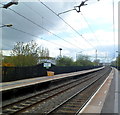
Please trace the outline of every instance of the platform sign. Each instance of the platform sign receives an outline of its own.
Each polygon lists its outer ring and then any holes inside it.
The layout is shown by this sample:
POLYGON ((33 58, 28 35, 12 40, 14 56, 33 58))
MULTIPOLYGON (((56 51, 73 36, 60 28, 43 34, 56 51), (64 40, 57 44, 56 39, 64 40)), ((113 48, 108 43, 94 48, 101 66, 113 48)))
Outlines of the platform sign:
POLYGON ((49 69, 51 67, 51 63, 44 63, 43 67, 46 67, 44 68, 49 69))

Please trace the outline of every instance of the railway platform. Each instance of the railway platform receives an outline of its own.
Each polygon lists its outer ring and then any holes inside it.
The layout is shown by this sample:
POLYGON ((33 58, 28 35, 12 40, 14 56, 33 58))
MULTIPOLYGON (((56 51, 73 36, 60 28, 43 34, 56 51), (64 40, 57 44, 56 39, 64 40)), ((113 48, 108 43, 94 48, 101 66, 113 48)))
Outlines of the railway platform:
POLYGON ((118 84, 120 81, 120 71, 116 70, 118 69, 113 68, 111 73, 110 74, 106 79, 99 89, 96 92, 92 97, 87 103, 84 107, 80 112, 80 114, 89 113, 100 113, 98 114, 103 113, 103 114, 105 113, 113 115, 113 114, 118 115, 120 115, 120 108, 119 110, 120 104, 119 98, 120 96, 120 84, 118 84))
POLYGON ((64 74, 60 74, 52 76, 39 77, 35 78, 28 79, 20 80, 9 82, 0 83, 0 92, 2 92, 14 89, 19 89, 20 88, 34 85, 47 82, 55 80, 57 80, 70 77, 74 76, 81 75, 92 72, 97 71, 104 68, 105 67, 100 67, 102 68, 99 68, 88 70, 81 71, 69 73, 64 74))

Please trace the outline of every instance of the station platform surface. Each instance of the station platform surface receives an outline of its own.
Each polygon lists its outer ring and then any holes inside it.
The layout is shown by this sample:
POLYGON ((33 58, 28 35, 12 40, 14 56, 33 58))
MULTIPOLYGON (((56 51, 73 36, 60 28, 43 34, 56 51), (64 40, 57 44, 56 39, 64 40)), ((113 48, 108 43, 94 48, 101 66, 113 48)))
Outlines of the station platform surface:
POLYGON ((85 106, 80 112, 80 114, 83 113, 83 114, 86 113, 97 113, 102 114, 100 113, 105 114, 116 115, 120 115, 120 99, 119 101, 120 97, 120 71, 116 70, 118 69, 113 68, 112 71, 101 86, 100 87, 92 97, 85 106))
POLYGON ((96 71, 105 68, 104 67, 93 69, 81 71, 68 73, 64 74, 60 74, 52 76, 39 77, 35 78, 20 80, 10 82, 6 82, 0 83, 0 91, 5 91, 17 88, 28 86, 37 84, 49 81, 60 79, 73 76, 77 75, 81 75, 87 73, 96 71))

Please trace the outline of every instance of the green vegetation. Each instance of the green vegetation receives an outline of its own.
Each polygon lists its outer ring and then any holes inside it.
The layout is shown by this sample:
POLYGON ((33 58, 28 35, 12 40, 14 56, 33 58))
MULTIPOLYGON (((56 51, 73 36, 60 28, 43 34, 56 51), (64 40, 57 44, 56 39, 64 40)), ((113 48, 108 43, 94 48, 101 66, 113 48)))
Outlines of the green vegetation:
POLYGON ((94 65, 99 65, 100 64, 100 60, 98 59, 97 59, 93 61, 94 65))
POLYGON ((56 60, 56 65, 59 66, 90 66, 99 65, 99 60, 92 62, 89 57, 89 56, 84 55, 80 55, 76 58, 78 59, 75 61, 70 57, 65 56, 61 57, 58 57, 56 60))
POLYGON ((0 68, 2 65, 2 59, 3 55, 2 57, 2 51, 0 51, 0 68))
POLYGON ((62 57, 58 57, 56 60, 56 65, 59 66, 72 66, 74 63, 73 59, 70 57, 64 56, 62 57))
POLYGON ((111 63, 112 66, 119 66, 120 68, 120 53, 114 62, 113 60, 111 63))
POLYGON ((15 44, 13 50, 12 48, 11 56, 8 56, 4 57, 3 61, 3 65, 7 65, 18 66, 30 66, 37 65, 39 63, 40 59, 40 57, 49 57, 49 50, 46 48, 42 47, 38 47, 38 44, 33 41, 32 41, 28 43, 26 43, 26 44, 22 42, 18 42, 15 44))
POLYGON ((74 62, 73 58, 66 56, 60 56, 55 59, 51 57, 49 57, 49 50, 47 48, 41 47, 43 46, 38 47, 38 44, 33 41, 32 41, 28 43, 18 42, 14 45, 14 47, 11 52, 11 55, 9 56, 4 56, 2 63, 3 66, 11 67, 16 66, 16 67, 21 66, 19 67, 26 66, 31 66, 36 65, 40 63, 45 62, 47 60, 55 60, 56 64, 56 66, 95 66, 99 65, 100 61, 101 60, 94 60, 93 62, 91 61, 89 56, 83 55, 79 55, 77 56, 77 60, 75 61, 74 62))
POLYGON ((89 56, 83 55, 79 55, 75 63, 76 66, 93 66, 94 64, 95 63, 91 62, 89 56))
POLYGON ((118 56, 116 61, 117 61, 119 68, 120 66, 120 53, 119 56, 118 56))

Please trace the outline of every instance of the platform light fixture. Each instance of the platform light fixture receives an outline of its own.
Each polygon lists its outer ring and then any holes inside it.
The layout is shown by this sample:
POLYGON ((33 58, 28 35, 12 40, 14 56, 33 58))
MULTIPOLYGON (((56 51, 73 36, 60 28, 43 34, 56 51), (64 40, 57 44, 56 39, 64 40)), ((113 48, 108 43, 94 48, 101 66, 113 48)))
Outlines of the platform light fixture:
POLYGON ((18 0, 10 0, 12 1, 6 4, 4 4, 2 8, 6 8, 6 9, 13 5, 17 5, 18 4, 18 0))
POLYGON ((1 25, 0 28, 5 27, 10 27, 14 25, 10 24, 3 24, 5 25, 1 25))
POLYGON ((61 58, 61 54, 62 48, 59 48, 60 52, 60 56, 61 58))

